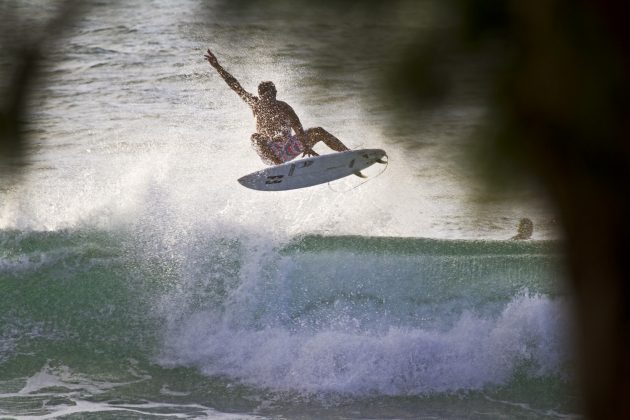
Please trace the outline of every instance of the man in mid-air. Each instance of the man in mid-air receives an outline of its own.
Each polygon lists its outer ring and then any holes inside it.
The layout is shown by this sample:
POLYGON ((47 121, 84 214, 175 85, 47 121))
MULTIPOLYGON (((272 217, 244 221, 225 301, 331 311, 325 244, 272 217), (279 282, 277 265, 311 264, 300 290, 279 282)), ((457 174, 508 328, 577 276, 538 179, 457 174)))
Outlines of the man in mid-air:
POLYGON ((261 82, 258 87, 258 97, 246 91, 235 78, 220 65, 215 55, 208 48, 205 58, 226 82, 252 109, 256 122, 256 132, 251 137, 252 145, 266 164, 280 164, 296 158, 301 152, 303 156, 313 156, 318 155, 311 149, 315 144, 321 141, 333 150, 339 152, 349 150, 341 141, 321 127, 311 128, 305 130, 294 110, 286 102, 276 100, 276 89, 274 84, 269 81, 261 82))

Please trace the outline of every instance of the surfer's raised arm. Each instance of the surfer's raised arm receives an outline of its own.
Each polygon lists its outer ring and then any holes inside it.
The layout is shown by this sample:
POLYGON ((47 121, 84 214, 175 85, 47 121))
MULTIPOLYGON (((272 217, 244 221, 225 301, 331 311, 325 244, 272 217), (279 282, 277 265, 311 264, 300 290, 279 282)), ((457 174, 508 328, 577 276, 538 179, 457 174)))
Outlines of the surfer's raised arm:
POLYGON ((235 91, 247 104, 251 106, 255 101, 255 96, 246 91, 240 84, 235 77, 234 77, 229 73, 219 64, 217 59, 215 55, 208 49, 206 54, 204 56, 211 66, 215 69, 228 85, 231 89, 235 91))

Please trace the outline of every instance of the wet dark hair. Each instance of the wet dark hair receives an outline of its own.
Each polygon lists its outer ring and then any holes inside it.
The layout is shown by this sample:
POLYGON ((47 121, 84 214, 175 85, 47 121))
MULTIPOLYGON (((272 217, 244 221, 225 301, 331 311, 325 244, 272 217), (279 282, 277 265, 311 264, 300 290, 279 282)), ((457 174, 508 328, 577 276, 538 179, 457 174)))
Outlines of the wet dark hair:
POLYGON ((274 98, 277 92, 277 91, 273 82, 269 81, 263 81, 265 82, 261 82, 258 86, 258 92, 261 96, 265 94, 266 93, 271 93, 274 98))
POLYGON ((520 220, 519 225, 519 229, 525 229, 529 231, 533 230, 533 222, 528 218, 524 218, 520 220))

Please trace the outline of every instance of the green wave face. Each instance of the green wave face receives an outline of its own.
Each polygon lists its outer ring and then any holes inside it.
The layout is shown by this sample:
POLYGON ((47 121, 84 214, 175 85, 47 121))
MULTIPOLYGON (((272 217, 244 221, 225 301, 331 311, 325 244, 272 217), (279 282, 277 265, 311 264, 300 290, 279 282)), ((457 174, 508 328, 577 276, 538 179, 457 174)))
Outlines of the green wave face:
POLYGON ((279 245, 244 237, 224 238, 201 231, 179 242, 156 240, 121 231, 69 230, 54 232, 1 232, 0 242, 0 410, 17 415, 83 412, 82 403, 96 404, 103 417, 139 410, 146 417, 169 411, 191 417, 213 416, 220 412, 253 413, 266 397, 280 401, 264 415, 282 414, 296 403, 305 414, 325 400, 327 405, 341 398, 346 408, 336 407, 336 415, 348 415, 347 406, 362 412, 367 400, 390 410, 406 398, 410 414, 428 401, 443 407, 443 416, 458 416, 473 406, 503 415, 511 398, 526 400, 529 408, 559 406, 569 413, 575 403, 570 395, 572 358, 566 344, 570 297, 563 281, 561 246, 557 242, 461 241, 408 238, 304 236, 279 245))

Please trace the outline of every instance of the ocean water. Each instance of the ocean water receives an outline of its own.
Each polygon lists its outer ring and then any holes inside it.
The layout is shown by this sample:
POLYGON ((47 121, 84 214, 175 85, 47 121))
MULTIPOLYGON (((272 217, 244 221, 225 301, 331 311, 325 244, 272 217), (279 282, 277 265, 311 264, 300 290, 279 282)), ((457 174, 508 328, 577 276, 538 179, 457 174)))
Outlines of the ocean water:
MULTIPOLYGON (((374 92, 375 73, 394 59, 386 53, 401 48, 433 21, 431 2, 400 2, 400 9, 382 19, 374 56, 361 53, 367 16, 355 10, 341 17, 322 10, 315 14, 289 8, 286 3, 247 12, 228 4, 190 0, 94 3, 60 45, 49 50, 48 83, 31 95, 34 147, 29 170, 17 183, 3 185, 0 200, 0 418, 313 418, 572 418, 580 416, 572 350, 571 293, 565 282, 562 244, 546 201, 533 189, 485 193, 465 160, 471 147, 470 133, 479 125, 485 109, 472 90, 433 111, 392 127, 392 109, 374 92), (202 59, 207 47, 252 92, 260 80, 276 81, 278 96, 293 105, 305 126, 324 126, 352 148, 379 147, 388 151, 390 165, 363 185, 358 177, 303 190, 270 194, 243 189, 235 179, 263 166, 247 140, 254 128, 250 111, 202 59), (533 241, 510 242, 521 217, 529 217, 536 223, 533 241)), ((43 19, 55 5, 24 1, 15 13, 43 19)))

